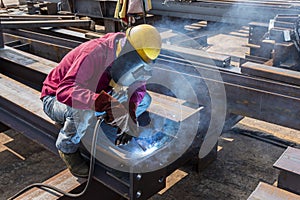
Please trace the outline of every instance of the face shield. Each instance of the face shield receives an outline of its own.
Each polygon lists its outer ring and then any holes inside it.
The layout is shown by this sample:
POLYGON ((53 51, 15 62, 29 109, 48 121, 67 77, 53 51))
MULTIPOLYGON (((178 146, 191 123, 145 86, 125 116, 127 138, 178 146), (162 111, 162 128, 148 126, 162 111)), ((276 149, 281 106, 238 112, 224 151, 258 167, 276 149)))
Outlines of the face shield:
POLYGON ((132 84, 137 81, 146 81, 151 78, 152 74, 152 67, 141 59, 141 58, 137 52, 130 44, 127 40, 126 42, 120 53, 120 54, 117 58, 113 63, 110 69, 110 72, 113 80, 118 84, 124 86, 128 86, 132 84))

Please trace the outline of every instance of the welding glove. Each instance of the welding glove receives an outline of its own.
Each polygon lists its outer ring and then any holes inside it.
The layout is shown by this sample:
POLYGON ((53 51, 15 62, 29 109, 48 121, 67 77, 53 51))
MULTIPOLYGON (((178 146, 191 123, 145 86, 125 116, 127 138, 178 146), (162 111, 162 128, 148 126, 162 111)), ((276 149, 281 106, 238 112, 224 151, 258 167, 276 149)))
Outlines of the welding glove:
POLYGON ((133 136, 130 135, 125 132, 121 133, 120 132, 122 131, 118 130, 119 134, 118 132, 117 137, 115 141, 115 145, 117 146, 121 145, 125 145, 127 144, 132 140, 133 136))
POLYGON ((128 123, 129 133, 129 134, 135 137, 138 137, 139 135, 139 124, 137 120, 136 114, 136 110, 138 106, 137 103, 133 102, 129 102, 129 109, 128 107, 130 118, 128 123))
POLYGON ((115 141, 115 145, 117 146, 121 145, 125 145, 129 143, 132 139, 134 137, 138 137, 139 131, 139 127, 137 122, 135 121, 137 120, 129 119, 128 124, 127 130, 123 131, 119 129, 118 128, 117 137, 115 141))
POLYGON ((126 108, 117 100, 108 94, 104 91, 101 91, 99 95, 95 101, 95 111, 98 112, 106 112, 105 118, 105 122, 110 125, 119 128, 121 133, 128 131, 128 126, 129 114, 126 108))

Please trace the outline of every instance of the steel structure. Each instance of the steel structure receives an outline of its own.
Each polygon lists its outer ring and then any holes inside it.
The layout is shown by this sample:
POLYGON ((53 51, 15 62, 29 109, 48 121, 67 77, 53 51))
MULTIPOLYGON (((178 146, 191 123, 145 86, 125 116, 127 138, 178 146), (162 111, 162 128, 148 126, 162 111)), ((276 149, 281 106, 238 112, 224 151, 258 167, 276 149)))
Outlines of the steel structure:
MULTIPOLYGON (((148 13, 158 16, 174 17, 192 19, 239 24, 245 24, 253 21, 260 22, 268 22, 278 14, 299 14, 300 5, 298 1, 294 1, 254 0, 250 1, 240 0, 233 1, 229 0, 175 0, 152 0, 152 8, 148 13)), ((67 11, 75 13, 81 16, 89 16, 93 18, 112 18, 114 15, 114 10, 117 0, 105 1, 96 1, 90 0, 83 3, 81 0, 63 0, 63 9, 67 11)))
MULTIPOLYGON (((284 71, 274 68, 268 69, 268 75, 255 76, 260 71, 256 69, 258 63, 246 62, 239 68, 230 66, 230 57, 211 54, 209 55, 183 48, 175 48, 171 46, 165 45, 154 67, 152 83, 159 83, 158 77, 164 77, 170 88, 165 88, 155 84, 149 84, 148 88, 153 92, 160 94, 164 97, 174 97, 171 91, 175 91, 178 86, 174 81, 174 77, 182 77, 187 83, 191 85, 197 99, 193 99, 189 94, 183 94, 182 98, 190 105, 198 107, 203 106, 200 117, 196 136, 189 148, 184 154, 171 164, 159 170, 147 173, 123 173, 121 180, 116 171, 98 162, 95 171, 94 180, 111 189, 113 193, 125 199, 146 199, 165 187, 165 178, 171 173, 189 160, 194 159, 198 160, 198 154, 201 149, 211 121, 215 120, 212 116, 218 111, 225 108, 226 120, 224 129, 229 128, 237 122, 243 116, 247 116, 265 121, 300 130, 300 126, 298 122, 300 97, 299 72, 284 71), (224 88, 226 96, 218 100, 211 98, 212 93, 217 91, 210 88, 224 88), (294 81, 290 81, 288 77, 292 77, 294 81)), ((83 42, 88 40, 79 33, 76 37, 49 29, 33 29, 42 26, 63 26, 62 20, 57 22, 51 21, 35 21, 36 25, 30 25, 26 22, 7 21, 1 23, 4 34, 0 33, 0 45, 5 48, 0 49, 0 87, 1 91, 0 102, 0 116, 1 122, 15 129, 55 153, 56 149, 54 145, 56 136, 58 130, 55 125, 42 111, 42 104, 39 97, 42 82, 49 72, 66 53, 83 42), (13 27, 20 29, 17 30, 9 29, 13 27)), ((66 22, 64 26, 89 26, 89 21, 76 22, 71 20, 66 22)), ((205 158, 215 157, 217 140, 214 145, 205 158)), ((261 69, 268 66, 262 65, 261 69)), ((84 153, 88 158, 88 152, 84 153)))
POLYGON ((269 18, 270 19, 281 13, 290 14, 299 14, 299 3, 291 1, 267 1, 269 0, 261 1, 244 1, 240 0, 234 1, 228 1, 210 0, 185 2, 183 1, 155 0, 153 0, 153 9, 149 12, 156 15, 185 18, 212 21, 216 21, 228 23, 245 24, 253 21, 260 22, 269 22, 269 18))

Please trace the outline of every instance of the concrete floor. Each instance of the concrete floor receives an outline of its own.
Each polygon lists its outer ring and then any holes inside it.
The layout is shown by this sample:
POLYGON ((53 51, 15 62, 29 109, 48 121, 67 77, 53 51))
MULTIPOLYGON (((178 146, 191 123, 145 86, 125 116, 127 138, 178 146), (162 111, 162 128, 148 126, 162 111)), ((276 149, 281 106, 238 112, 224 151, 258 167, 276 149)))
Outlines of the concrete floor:
MULTIPOLYGON (((168 185, 166 189, 150 198, 150 200, 171 200, 175 199, 188 200, 197 200, 199 199, 212 200, 218 199, 223 200, 236 200, 246 199, 256 187, 260 180, 270 184, 275 184, 279 172, 271 166, 286 149, 263 141, 246 136, 244 134, 250 134, 254 132, 263 134, 272 135, 276 138, 280 138, 284 140, 300 144, 300 132, 298 131, 248 118, 245 118, 229 131, 223 134, 219 140, 219 150, 217 160, 215 161, 203 171, 199 173, 193 170, 193 166, 189 165, 183 166, 171 175, 168 179, 168 185)), ((56 156, 24 137, 23 135, 12 130, 0 132, 0 200, 6 199, 22 188, 34 182, 42 182, 64 169, 65 167, 61 160, 56 156)), ((248 50, 246 46, 247 40, 247 27, 241 26, 231 30, 228 26, 220 28, 218 24, 211 25, 213 31, 205 29, 203 33, 208 33, 208 40, 209 46, 205 50, 209 52, 219 53, 232 56, 233 58, 233 65, 237 65, 239 58, 243 57, 248 50)))
POLYGON ((157 195, 152 198, 157 200, 166 199, 182 199, 191 200, 205 199, 209 200, 218 199, 226 199, 237 200, 246 199, 256 187, 260 180, 270 184, 273 184, 276 180, 278 172, 271 167, 278 157, 279 158, 284 149, 247 137, 240 134, 241 133, 248 130, 238 128, 238 125, 237 128, 223 134, 219 141, 219 144, 221 149, 218 153, 218 157, 216 161, 212 163, 209 167, 202 172, 199 173, 192 171, 190 166, 183 167, 179 170, 186 172, 186 176, 168 191, 161 195, 157 195))

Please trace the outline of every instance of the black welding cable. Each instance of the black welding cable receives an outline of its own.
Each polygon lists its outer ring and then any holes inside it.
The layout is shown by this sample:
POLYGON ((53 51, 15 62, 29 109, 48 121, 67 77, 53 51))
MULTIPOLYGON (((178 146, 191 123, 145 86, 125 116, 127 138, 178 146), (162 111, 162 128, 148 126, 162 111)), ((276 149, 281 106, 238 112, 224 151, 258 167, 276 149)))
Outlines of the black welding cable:
POLYGON ((277 146, 282 148, 286 148, 289 146, 293 147, 297 147, 300 146, 296 143, 292 142, 282 139, 270 134, 263 133, 259 131, 247 130, 235 127, 236 128, 232 128, 231 130, 239 134, 253 138, 257 139, 264 142, 277 146))
POLYGON ((79 193, 75 194, 66 192, 58 188, 51 185, 46 184, 42 183, 35 183, 28 186, 21 190, 13 196, 8 199, 8 200, 12 200, 16 198, 28 190, 34 187, 37 187, 43 189, 50 190, 48 189, 55 191, 68 197, 74 198, 82 196, 86 191, 89 186, 90 182, 91 182, 94 170, 95 159, 96 149, 96 143, 98 134, 98 129, 104 120, 103 117, 99 117, 97 121, 96 125, 94 129, 92 141, 91 150, 90 162, 89 169, 89 173, 87 179, 87 181, 84 189, 79 193))

